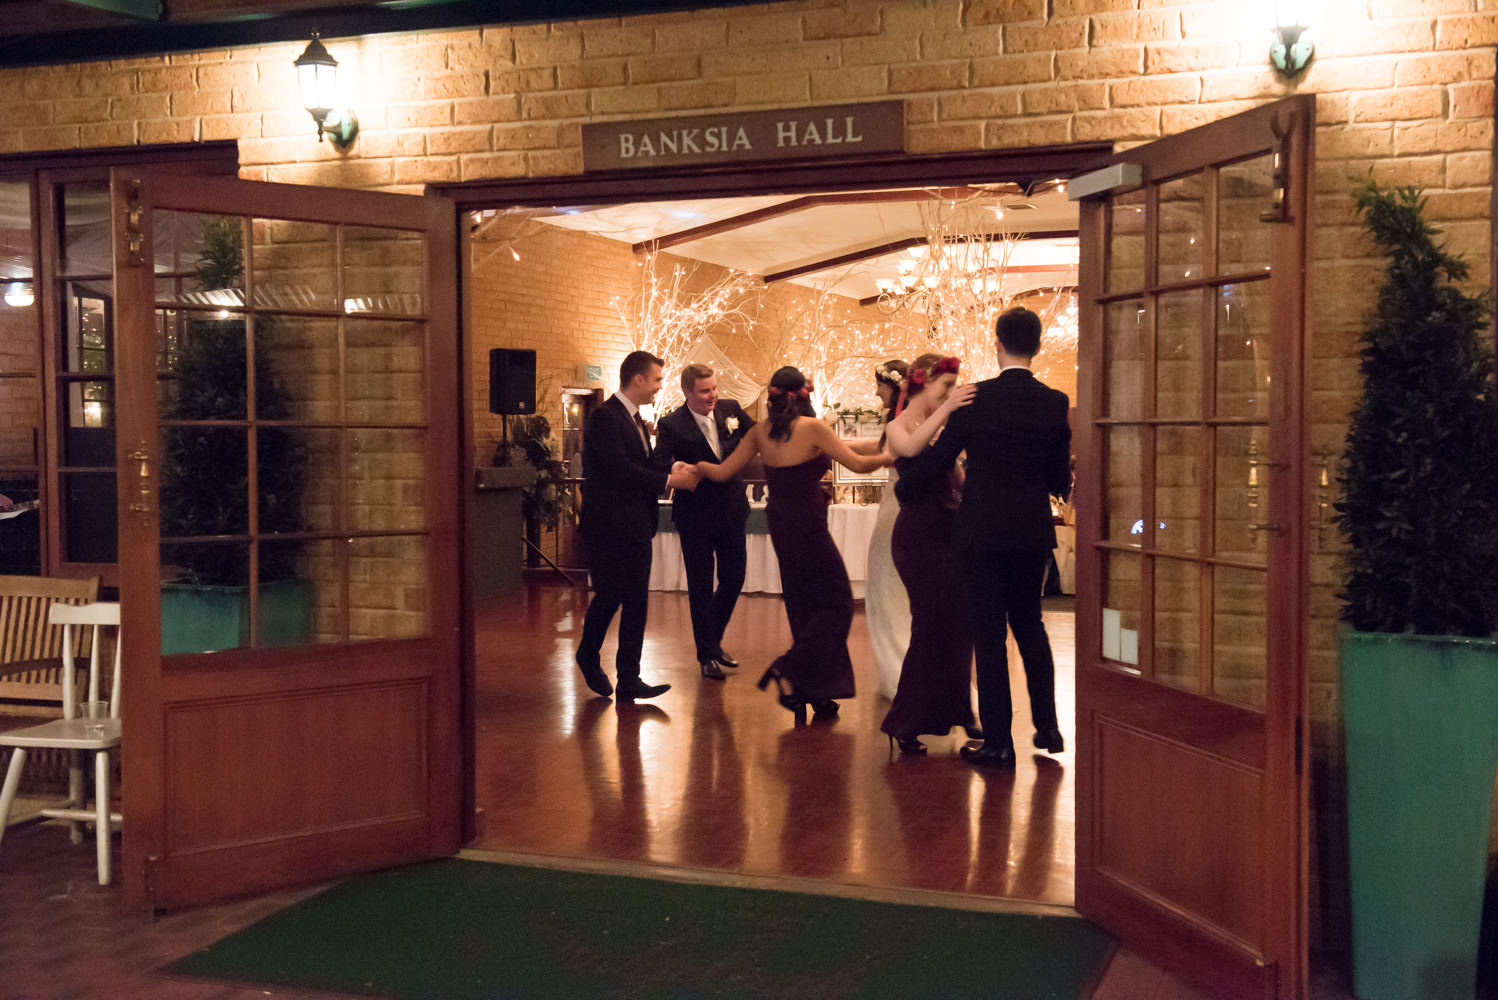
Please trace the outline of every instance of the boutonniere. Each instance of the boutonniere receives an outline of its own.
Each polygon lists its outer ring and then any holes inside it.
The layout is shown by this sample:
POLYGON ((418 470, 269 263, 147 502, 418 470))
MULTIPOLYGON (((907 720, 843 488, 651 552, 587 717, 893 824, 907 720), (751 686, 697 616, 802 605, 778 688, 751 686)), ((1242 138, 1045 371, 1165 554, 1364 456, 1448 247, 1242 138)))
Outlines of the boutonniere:
POLYGON ((733 434, 737 432, 739 425, 739 421, 737 416, 728 416, 725 421, 725 425, 730 434, 733 434))

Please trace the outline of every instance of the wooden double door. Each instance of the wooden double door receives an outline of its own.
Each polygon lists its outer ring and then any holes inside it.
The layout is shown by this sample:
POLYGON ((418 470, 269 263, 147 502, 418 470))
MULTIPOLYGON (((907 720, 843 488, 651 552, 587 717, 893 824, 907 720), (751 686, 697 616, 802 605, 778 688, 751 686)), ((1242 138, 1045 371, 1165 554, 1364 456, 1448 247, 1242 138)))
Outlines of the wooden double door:
POLYGON ((167 907, 454 852, 460 844, 461 781, 458 474, 461 433, 455 307, 455 213, 446 199, 320 189, 117 168, 111 177, 120 586, 125 657, 123 886, 128 902, 167 907))

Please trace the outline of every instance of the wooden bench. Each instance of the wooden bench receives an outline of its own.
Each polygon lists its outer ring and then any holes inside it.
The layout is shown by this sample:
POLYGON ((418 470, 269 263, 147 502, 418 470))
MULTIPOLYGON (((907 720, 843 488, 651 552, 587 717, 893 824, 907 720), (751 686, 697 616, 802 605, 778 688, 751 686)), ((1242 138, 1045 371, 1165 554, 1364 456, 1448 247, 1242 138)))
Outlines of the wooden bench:
MULTIPOLYGON (((97 600, 100 578, 68 579, 28 576, 0 575, 0 730, 35 724, 37 716, 61 716, 62 627, 49 624, 49 609, 53 603, 82 604, 97 600)), ((68 786, 68 761, 65 751, 39 751, 31 757, 22 784, 22 794, 51 796, 65 793, 68 786)), ((0 769, 8 762, 8 752, 0 762, 0 769)))
MULTIPOLYGON (((68 579, 27 576, 0 575, 0 703, 61 705, 61 678, 62 628, 48 624, 48 614, 52 603, 83 604, 97 600, 100 578, 68 579)), ((17 707, 6 705, 5 711, 18 711, 17 707)))

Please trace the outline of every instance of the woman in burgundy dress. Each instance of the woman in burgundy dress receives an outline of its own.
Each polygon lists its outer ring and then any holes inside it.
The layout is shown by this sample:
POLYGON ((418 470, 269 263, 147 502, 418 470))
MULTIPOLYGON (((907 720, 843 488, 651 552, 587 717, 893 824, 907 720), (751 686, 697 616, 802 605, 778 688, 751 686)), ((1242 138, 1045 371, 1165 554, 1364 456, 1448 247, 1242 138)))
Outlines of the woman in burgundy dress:
MULTIPOLYGON (((904 754, 923 754, 927 750, 917 737, 922 734, 944 735, 955 726, 962 726, 972 735, 976 733, 969 690, 972 670, 973 644, 959 564, 951 539, 960 492, 960 467, 922 471, 908 458, 897 459, 899 512, 892 536, 893 561, 910 598, 911 640, 902 666, 897 692, 880 728, 904 754)), ((918 452, 935 437, 951 412, 971 401, 973 386, 954 390, 960 360, 929 353, 913 361, 902 397, 900 411, 887 427, 892 449, 907 454, 918 452)))
POLYGON ((837 715, 837 699, 852 697, 856 691, 847 641, 853 615, 852 591, 843 561, 827 527, 828 496, 819 483, 835 460, 855 472, 870 472, 891 462, 887 453, 867 456, 854 453, 828 425, 816 419, 810 400, 811 384, 796 367, 782 367, 771 377, 767 420, 757 423, 723 464, 698 463, 699 473, 718 482, 733 477, 756 453, 762 456, 768 483, 767 520, 780 571, 783 600, 794 644, 768 667, 758 684, 762 690, 775 682, 779 702, 801 719, 807 704, 822 719, 837 715))

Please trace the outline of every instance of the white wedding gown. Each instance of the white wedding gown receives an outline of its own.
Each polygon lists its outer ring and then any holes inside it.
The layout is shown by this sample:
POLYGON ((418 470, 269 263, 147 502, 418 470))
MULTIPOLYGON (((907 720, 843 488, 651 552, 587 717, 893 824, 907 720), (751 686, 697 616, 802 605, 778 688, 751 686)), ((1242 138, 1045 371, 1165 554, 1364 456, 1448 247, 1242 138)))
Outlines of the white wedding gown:
POLYGON ((895 495, 896 472, 890 467, 870 542, 867 563, 865 597, 865 618, 876 666, 877 691, 886 698, 894 698, 902 665, 910 640, 911 619, 907 594, 893 562, 891 547, 892 532, 899 508, 895 495))

